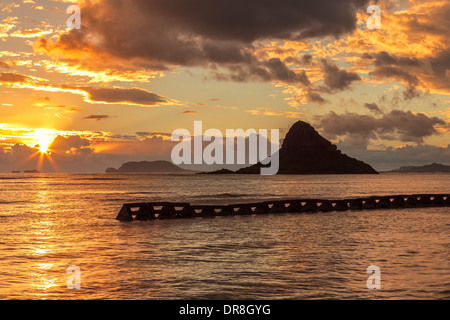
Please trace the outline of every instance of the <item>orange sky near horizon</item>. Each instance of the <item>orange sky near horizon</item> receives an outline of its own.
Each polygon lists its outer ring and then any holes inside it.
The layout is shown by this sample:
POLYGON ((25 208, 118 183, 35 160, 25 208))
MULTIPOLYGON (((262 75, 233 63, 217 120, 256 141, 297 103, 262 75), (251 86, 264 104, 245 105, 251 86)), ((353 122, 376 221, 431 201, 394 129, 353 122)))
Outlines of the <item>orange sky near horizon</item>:
POLYGON ((343 151, 380 169, 394 168, 400 165, 439 162, 450 165, 450 26, 450 2, 441 0, 421 1, 413 0, 391 1, 342 0, 338 3, 331 0, 320 0, 309 6, 302 1, 230 1, 226 4, 217 0, 134 0, 119 2, 114 7, 106 0, 32 0, 8 1, 0 3, 0 172, 33 168, 38 160, 28 161, 30 155, 41 153, 52 159, 43 169, 57 171, 103 171, 102 167, 115 166, 127 160, 167 159, 170 134, 178 127, 193 131, 193 121, 202 120, 204 129, 280 129, 282 138, 294 122, 300 120, 309 122, 326 138, 336 143, 343 151), (71 3, 81 7, 81 30, 68 30, 66 9, 71 3), (381 7, 381 30, 368 30, 366 22, 369 16, 365 11, 370 3, 381 7))

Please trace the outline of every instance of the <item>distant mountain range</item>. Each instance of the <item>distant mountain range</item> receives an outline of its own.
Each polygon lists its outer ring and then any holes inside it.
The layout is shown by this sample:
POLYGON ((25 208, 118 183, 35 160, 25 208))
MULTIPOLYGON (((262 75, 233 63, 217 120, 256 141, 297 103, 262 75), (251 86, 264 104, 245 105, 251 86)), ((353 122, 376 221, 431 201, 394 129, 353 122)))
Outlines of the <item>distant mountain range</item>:
POLYGON ((418 173, 422 172, 423 173, 450 173, 450 166, 443 165, 441 164, 433 163, 433 164, 421 166, 404 166, 398 169, 389 172, 407 173, 409 172, 414 173, 414 172, 418 173))
POLYGON ((128 162, 123 164, 119 169, 111 168, 106 169, 106 173, 174 173, 189 172, 193 171, 183 169, 175 165, 168 161, 142 161, 140 162, 128 162))

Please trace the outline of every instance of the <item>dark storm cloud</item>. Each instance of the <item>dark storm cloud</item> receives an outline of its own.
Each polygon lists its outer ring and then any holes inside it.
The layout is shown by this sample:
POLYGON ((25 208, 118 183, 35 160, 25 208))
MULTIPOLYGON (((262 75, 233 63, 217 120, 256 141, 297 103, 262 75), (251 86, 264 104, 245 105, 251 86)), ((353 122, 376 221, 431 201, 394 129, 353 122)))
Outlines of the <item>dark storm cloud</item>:
POLYGON ((212 68, 216 77, 223 80, 244 81, 252 80, 263 81, 277 80, 292 83, 308 84, 305 73, 296 73, 289 69, 284 62, 278 59, 265 59, 256 57, 253 53, 253 41, 263 39, 304 39, 312 37, 339 36, 355 29, 357 8, 363 8, 367 0, 294 0, 188 0, 134 0, 130 1, 105 0, 101 1, 86 1, 81 4, 83 15, 83 30, 73 30, 61 36, 55 45, 41 37, 35 46, 50 54, 52 50, 76 53, 73 56, 75 61, 78 51, 98 58, 106 54, 111 57, 107 62, 117 59, 135 68, 141 68, 165 70, 176 65, 212 68), (222 67, 230 73, 224 74, 217 70, 222 67))
POLYGON ((354 144, 366 145, 372 139, 380 138, 388 140, 399 140, 405 142, 411 142, 422 143, 425 138, 430 136, 439 134, 435 127, 438 125, 446 125, 446 122, 436 117, 429 117, 422 113, 414 114, 410 111, 392 110, 390 113, 384 114, 380 117, 376 117, 367 115, 362 115, 348 112, 340 115, 332 112, 325 116, 315 117, 318 121, 318 127, 322 129, 324 134, 331 139, 344 136, 354 144))
POLYGON ((351 72, 345 70, 338 67, 337 65, 328 63, 325 59, 321 60, 324 73, 325 77, 324 82, 328 89, 333 90, 343 90, 349 88, 352 82, 361 80, 361 78, 358 74, 351 72))
POLYGON ((211 39, 236 40, 243 42, 249 42, 262 38, 300 39, 308 37, 332 35, 336 36, 354 29, 356 21, 355 14, 355 7, 362 7, 368 1, 356 0, 318 0, 314 1, 306 0, 220 0, 168 0, 164 1, 154 0, 137 0, 132 2, 139 10, 150 17, 160 17, 161 21, 166 21, 173 25, 197 34, 201 34, 211 39))

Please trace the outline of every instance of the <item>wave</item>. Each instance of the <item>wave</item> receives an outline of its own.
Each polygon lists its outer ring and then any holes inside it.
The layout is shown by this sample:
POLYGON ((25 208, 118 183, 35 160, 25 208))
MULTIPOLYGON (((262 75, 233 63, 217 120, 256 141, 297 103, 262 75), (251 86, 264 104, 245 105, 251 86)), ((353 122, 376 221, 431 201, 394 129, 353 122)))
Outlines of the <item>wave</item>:
POLYGON ((80 181, 78 180, 87 181, 110 181, 125 180, 125 178, 76 178, 71 180, 80 181))
POLYGON ((30 202, 28 201, 0 201, 0 205, 5 204, 11 204, 26 203, 31 203, 31 200, 30 202))
POLYGON ((200 198, 200 199, 211 198, 241 198, 256 197, 260 197, 262 196, 257 194, 231 193, 220 193, 216 194, 205 194, 193 196, 191 198, 195 199, 200 198))
POLYGON ((126 192, 122 194, 128 195, 132 195, 147 194, 167 194, 167 192, 165 191, 138 191, 134 192, 126 192))

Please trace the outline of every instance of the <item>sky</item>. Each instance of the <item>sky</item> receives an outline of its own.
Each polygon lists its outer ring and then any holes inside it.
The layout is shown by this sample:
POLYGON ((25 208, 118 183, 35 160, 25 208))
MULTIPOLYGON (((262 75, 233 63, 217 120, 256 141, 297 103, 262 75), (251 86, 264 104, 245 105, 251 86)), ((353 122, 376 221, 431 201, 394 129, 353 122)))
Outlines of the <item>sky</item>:
POLYGON ((61 1, 39 0, 4 1, 0 2, 0 172, 33 169, 49 172, 102 172, 108 167, 117 167, 125 161, 169 160, 174 143, 169 140, 174 129, 184 128, 193 132, 194 121, 203 121, 203 128, 232 129, 279 129, 282 139, 292 124, 299 120, 306 121, 344 152, 368 163, 378 170, 389 170, 405 165, 423 165, 435 162, 450 165, 450 20, 450 1, 296 0, 109 0, 61 1), (70 15, 65 11, 73 3, 81 9, 81 29, 68 29, 66 23, 70 15), (381 28, 370 30, 366 22, 370 16, 366 11, 370 4, 381 8, 381 28))

